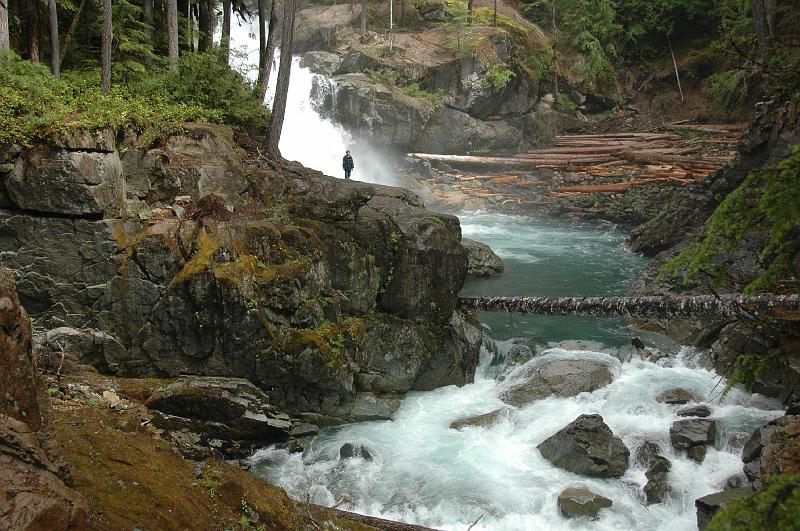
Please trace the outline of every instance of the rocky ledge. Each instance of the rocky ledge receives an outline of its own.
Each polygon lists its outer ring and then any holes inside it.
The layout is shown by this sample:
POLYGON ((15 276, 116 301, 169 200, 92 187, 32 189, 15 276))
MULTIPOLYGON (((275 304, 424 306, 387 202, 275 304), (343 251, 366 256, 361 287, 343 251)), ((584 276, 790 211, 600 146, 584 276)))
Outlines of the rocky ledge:
POLYGON ((404 392, 472 381, 482 334, 473 317, 456 311, 456 298, 468 269, 457 218, 426 211, 417 195, 405 190, 333 179, 298 165, 266 163, 244 139, 237 143, 230 129, 189 124, 155 146, 142 146, 133 133, 109 131, 100 145, 91 135, 78 136, 68 145, 51 145, 29 150, 6 149, 0 175, 0 260, 17 274, 19 296, 42 329, 43 347, 73 353, 81 360, 110 375, 167 378, 189 375, 245 378, 266 394, 271 405, 295 418, 316 425, 390 417, 404 392))

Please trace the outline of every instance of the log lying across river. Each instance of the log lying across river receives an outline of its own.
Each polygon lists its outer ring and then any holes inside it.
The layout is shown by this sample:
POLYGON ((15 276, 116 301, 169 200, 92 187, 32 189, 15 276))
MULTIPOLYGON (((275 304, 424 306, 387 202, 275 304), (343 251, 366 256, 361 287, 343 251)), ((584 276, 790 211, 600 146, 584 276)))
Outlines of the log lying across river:
POLYGON ((633 316, 647 318, 655 317, 680 319, 693 318, 733 318, 749 315, 769 319, 789 321, 800 321, 800 295, 759 295, 750 297, 739 295, 655 296, 627 297, 463 297, 458 300, 460 308, 496 312, 520 313, 552 316, 558 315, 575 316, 633 316))

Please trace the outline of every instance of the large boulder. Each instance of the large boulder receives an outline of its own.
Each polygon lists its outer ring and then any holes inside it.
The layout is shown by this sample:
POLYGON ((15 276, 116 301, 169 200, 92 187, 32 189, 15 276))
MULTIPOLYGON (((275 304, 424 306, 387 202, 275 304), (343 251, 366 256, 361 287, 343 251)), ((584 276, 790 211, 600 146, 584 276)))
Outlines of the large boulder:
POLYGON ((12 201, 18 208, 37 212, 76 217, 118 217, 124 212, 125 184, 123 178, 122 165, 116 152, 76 151, 51 147, 38 147, 27 151, 19 157, 13 170, 6 179, 5 186, 12 201))
POLYGON ((462 246, 466 249, 468 262, 467 275, 473 277, 484 277, 496 275, 504 271, 504 265, 500 257, 496 255, 488 245, 466 238, 462 238, 462 246))
POLYGON ((657 396, 655 401, 662 403, 666 403, 672 405, 681 405, 689 402, 698 400, 699 398, 696 394, 688 390, 681 388, 672 388, 664 391, 657 396))
POLYGON ((543 457, 558 467, 578 474, 595 477, 621 477, 628 467, 629 450, 620 439, 613 434, 600 415, 591 415, 582 415, 555 434, 538 445, 543 457))
POLYGON ((590 392, 605 386, 613 381, 613 376, 608 365, 596 361, 575 359, 546 359, 539 362, 533 360, 529 373, 521 383, 515 384, 503 391, 500 395, 501 400, 511 405, 521 407, 537 400, 551 396, 569 397, 575 396, 583 392, 590 392))
POLYGON ((584 487, 570 487, 560 493, 557 500, 557 504, 560 514, 566 518, 577 518, 581 517, 593 519, 597 519, 600 511, 604 508, 612 507, 613 502, 609 499, 593 492, 584 487))
POLYGON ((136 138, 130 141, 130 146, 122 158, 128 197, 142 199, 152 202, 170 201, 177 196, 187 195, 195 200, 212 192, 231 197, 240 194, 247 186, 241 160, 244 154, 234 143, 231 130, 223 126, 203 125, 186 123, 182 132, 169 136, 163 144, 148 150, 138 147, 136 138))
POLYGON ((674 422, 670 429, 670 439, 674 448, 679 449, 688 449, 692 447, 704 445, 714 444, 716 437, 716 421, 707 419, 688 419, 674 422))
POLYGON ((744 488, 733 489, 722 491, 704 496, 695 500, 697 524, 699 531, 704 530, 712 520, 715 514, 731 503, 752 494, 753 490, 752 487, 742 487, 744 488))
POLYGON ((0 365, 3 369, 0 373, 0 485, 0 529, 19 530, 52 530, 83 529, 87 522, 88 505, 82 496, 66 486, 64 481, 68 476, 68 472, 58 451, 47 432, 49 428, 49 408, 32 358, 30 321, 26 312, 19 304, 11 274, 7 269, 0 267, 0 365))
POLYGON ((417 130, 421 133, 415 140, 414 151, 445 154, 462 154, 473 151, 480 152, 517 152, 525 144, 522 131, 501 120, 489 121, 478 119, 462 111, 448 107, 438 107, 421 130, 417 130))

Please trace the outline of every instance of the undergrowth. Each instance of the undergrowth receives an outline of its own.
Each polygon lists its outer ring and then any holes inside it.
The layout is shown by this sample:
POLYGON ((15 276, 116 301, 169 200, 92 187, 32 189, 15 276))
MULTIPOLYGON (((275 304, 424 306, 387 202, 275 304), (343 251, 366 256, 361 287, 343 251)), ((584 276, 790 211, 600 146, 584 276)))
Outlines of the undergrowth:
POLYGON ((792 531, 800 528, 800 475, 779 475, 769 478, 765 489, 750 496, 732 502, 716 514, 708 526, 706 531, 723 531, 727 530, 758 531, 768 529, 772 531, 792 531))

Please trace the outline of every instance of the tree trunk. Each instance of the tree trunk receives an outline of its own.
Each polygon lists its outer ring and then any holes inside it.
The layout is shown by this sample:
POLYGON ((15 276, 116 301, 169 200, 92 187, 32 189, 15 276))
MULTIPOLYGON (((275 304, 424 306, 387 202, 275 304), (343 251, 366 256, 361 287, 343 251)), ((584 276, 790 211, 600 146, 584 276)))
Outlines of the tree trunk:
POLYGON ((7 0, 0 0, 0 52, 2 52, 10 49, 10 37, 7 0))
POLYGON ((51 52, 51 62, 53 74, 56 79, 60 79, 60 62, 59 41, 58 20, 57 9, 55 0, 48 0, 51 52))
POLYGON ((279 31, 279 26, 277 10, 278 2, 273 0, 271 4, 266 50, 265 51, 266 60, 264 64, 264 75, 259 84, 259 99, 263 102, 267 92, 271 75, 275 52, 277 35, 279 31))
POLYGON ((389 26, 390 46, 390 50, 393 49, 393 30, 394 26, 393 21, 393 0, 389 0, 389 26))
POLYGON ((65 37, 64 43, 61 50, 60 62, 63 62, 63 59, 68 50, 72 40, 75 31, 76 31, 81 15, 86 3, 86 0, 81 0, 79 5, 73 18, 67 33, 65 37))
POLYGON ((286 107, 289 85, 292 60, 292 53, 293 35, 297 0, 285 0, 284 9, 280 64, 277 81, 275 99, 272 109, 272 117, 268 137, 267 151, 272 158, 276 160, 281 159, 279 145, 286 107))
POLYGON ((102 36, 101 59, 102 69, 101 84, 103 94, 107 95, 110 93, 111 81, 111 58, 113 31, 112 28, 112 5, 111 0, 103 0, 103 17, 102 36))
MULTIPOLYGON (((147 41, 153 49, 155 48, 154 41, 154 30, 153 26, 154 22, 153 15, 153 0, 143 0, 143 10, 145 25, 144 31, 147 41)), ((151 67, 153 63, 151 55, 147 55, 145 58, 145 64, 151 67)))
POLYGON ((199 34, 198 51, 202 53, 207 51, 210 49, 213 42, 213 31, 211 19, 213 15, 211 9, 210 0, 199 0, 199 34))
POLYGON ((223 63, 228 64, 230 56, 230 39, 232 10, 232 4, 231 0, 223 0, 223 22, 220 45, 220 55, 223 63))
POLYGON ((263 101, 264 96, 266 93, 266 86, 265 81, 268 75, 266 71, 268 65, 271 66, 271 59, 267 57, 267 46, 268 34, 272 33, 273 28, 268 26, 272 9, 273 0, 257 0, 257 4, 259 33, 259 63, 257 83, 258 93, 263 101))
POLYGON ((493 297, 459 298, 459 306, 464 309, 498 312, 509 312, 542 315, 562 315, 577 316, 584 315, 613 317, 633 315, 646 318, 655 317, 680 319, 689 318, 733 318, 748 315, 773 319, 795 321, 800 319, 800 295, 760 295, 749 297, 738 295, 698 295, 690 296, 599 297, 493 297))
POLYGON ((179 50, 178 39, 178 11, 177 0, 166 0, 167 6, 168 49, 169 68, 174 71, 177 71, 178 67, 179 50))
POLYGON ((362 35, 366 35, 367 31, 367 7, 366 0, 361 0, 361 31, 362 35))
POLYGON ((474 4, 474 0, 468 0, 468 20, 467 22, 469 26, 472 26, 473 22, 474 4))
POLYGON ((28 33, 29 41, 29 59, 33 62, 40 62, 40 48, 39 44, 40 38, 39 12, 37 2, 34 0, 28 0, 27 4, 29 12, 29 29, 28 33))
POLYGON ((493 5, 493 26, 496 27, 497 25, 497 0, 494 0, 493 5))

